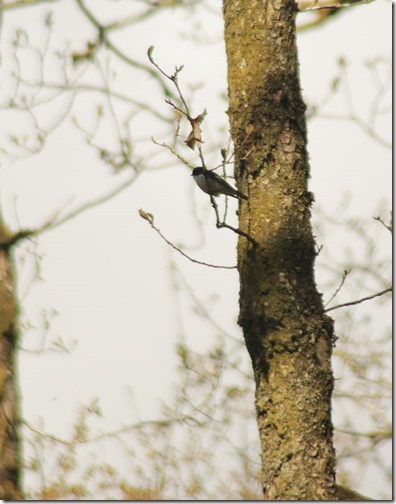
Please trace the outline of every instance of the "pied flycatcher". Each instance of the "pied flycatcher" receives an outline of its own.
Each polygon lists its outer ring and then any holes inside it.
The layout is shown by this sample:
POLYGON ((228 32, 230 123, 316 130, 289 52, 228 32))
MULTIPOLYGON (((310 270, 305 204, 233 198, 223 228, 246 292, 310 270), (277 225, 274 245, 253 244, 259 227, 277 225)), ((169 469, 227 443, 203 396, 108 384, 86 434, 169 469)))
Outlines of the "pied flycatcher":
POLYGON ((207 170, 202 167, 197 167, 193 169, 192 174, 196 183, 202 191, 210 195, 217 196, 220 194, 248 200, 248 197, 243 194, 235 189, 227 182, 221 177, 212 171, 207 170))

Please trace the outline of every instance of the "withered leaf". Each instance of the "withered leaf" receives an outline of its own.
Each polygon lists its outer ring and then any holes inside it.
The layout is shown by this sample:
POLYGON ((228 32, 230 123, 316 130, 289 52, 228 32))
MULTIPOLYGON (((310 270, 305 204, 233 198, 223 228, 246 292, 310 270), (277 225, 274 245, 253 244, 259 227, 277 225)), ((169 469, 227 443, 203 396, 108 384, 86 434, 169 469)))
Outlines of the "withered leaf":
POLYGON ((185 141, 188 147, 194 150, 196 145, 199 149, 203 143, 202 136, 202 131, 200 125, 204 119, 207 113, 205 109, 203 113, 194 118, 188 118, 192 127, 192 129, 190 133, 185 141))

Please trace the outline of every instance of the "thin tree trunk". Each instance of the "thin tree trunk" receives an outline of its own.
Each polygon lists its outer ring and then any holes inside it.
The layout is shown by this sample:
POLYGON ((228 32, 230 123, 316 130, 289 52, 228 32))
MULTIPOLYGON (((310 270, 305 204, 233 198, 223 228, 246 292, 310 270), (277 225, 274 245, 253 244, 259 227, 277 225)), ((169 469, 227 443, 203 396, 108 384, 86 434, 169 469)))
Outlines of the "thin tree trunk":
MULTIPOLYGON (((17 341, 16 328, 17 306, 14 295, 14 287, 12 269, 12 263, 8 248, 3 246, 0 250, 0 499, 7 500, 14 500, 21 499, 20 482, 21 466, 20 445, 18 433, 19 417, 19 404, 17 380, 15 366, 17 341)), ((8 237, 4 226, 0 222, 0 245, 6 242, 8 237)))
POLYGON ((238 248, 238 264, 240 276, 240 322, 252 361, 256 384, 256 411, 262 451, 262 479, 264 498, 274 500, 337 500, 335 480, 335 455, 332 442, 331 401, 333 382, 331 363, 333 328, 331 319, 324 314, 322 301, 314 280, 315 243, 310 222, 312 197, 307 188, 309 169, 306 147, 305 107, 301 95, 295 35, 296 0, 224 0, 225 39, 228 63, 229 114, 235 149, 235 174, 238 188, 250 197, 240 205, 240 228, 254 239, 257 245, 240 236, 238 248))

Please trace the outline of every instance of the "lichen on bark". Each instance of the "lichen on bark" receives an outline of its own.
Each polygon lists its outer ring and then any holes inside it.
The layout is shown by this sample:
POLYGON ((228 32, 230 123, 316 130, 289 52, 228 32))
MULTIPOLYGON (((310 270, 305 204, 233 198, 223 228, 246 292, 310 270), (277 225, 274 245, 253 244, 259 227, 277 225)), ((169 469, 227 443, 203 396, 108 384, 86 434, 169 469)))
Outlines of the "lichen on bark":
POLYGON ((230 127, 235 147, 235 175, 238 188, 249 196, 249 200, 240 204, 240 228, 255 240, 257 246, 240 236, 238 247, 238 265, 240 276, 240 322, 252 361, 256 384, 256 411, 261 443, 263 492, 266 499, 319 500, 336 500, 335 457, 332 441, 331 400, 333 381, 330 359, 333 339, 332 321, 324 313, 321 296, 317 290, 314 277, 315 243, 311 226, 311 206, 313 198, 308 189, 309 167, 306 142, 305 106, 301 94, 295 32, 296 3, 292 0, 255 1, 250 0, 225 0, 223 4, 228 71, 230 127))
POLYGON ((22 498, 20 487, 20 478, 22 465, 19 434, 18 430, 20 419, 18 389, 16 368, 17 334, 16 330, 17 306, 14 290, 13 271, 12 259, 8 247, 1 246, 9 237, 9 233, 5 226, 0 221, 0 500, 17 500, 22 498))

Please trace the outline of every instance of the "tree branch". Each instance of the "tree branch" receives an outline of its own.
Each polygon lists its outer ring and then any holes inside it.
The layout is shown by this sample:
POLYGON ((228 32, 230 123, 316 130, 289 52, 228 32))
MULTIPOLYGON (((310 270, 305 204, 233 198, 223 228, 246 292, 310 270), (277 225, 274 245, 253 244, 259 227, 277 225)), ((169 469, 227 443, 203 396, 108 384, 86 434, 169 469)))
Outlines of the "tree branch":
POLYGON ((154 137, 151 137, 152 142, 156 145, 166 148, 184 164, 192 169, 194 166, 185 158, 178 153, 173 147, 168 144, 164 142, 161 143, 157 141, 154 137))
POLYGON ((86 211, 102 204, 113 198, 132 184, 136 179, 139 174, 134 172, 133 176, 127 179, 110 191, 92 200, 82 204, 74 210, 70 212, 63 217, 58 219, 57 217, 61 212, 61 210, 57 211, 56 214, 49 219, 42 225, 36 228, 30 229, 22 229, 13 234, 0 244, 0 249, 9 249, 23 239, 40 235, 49 230, 54 229, 62 225, 86 211))
POLYGON ((392 228, 392 222, 391 222, 388 224, 387 224, 383 221, 381 217, 377 216, 373 219, 381 223, 386 229, 392 233, 393 229, 392 228))
POLYGON ((328 9, 338 9, 356 6, 356 5, 367 4, 372 2, 375 0, 354 0, 334 2, 330 1, 327 3, 323 2, 321 5, 317 0, 313 1, 307 0, 309 1, 303 1, 298 4, 298 8, 299 12, 307 12, 328 9))
POLYGON ((324 310, 326 312, 327 312, 343 307, 359 304, 365 301, 370 300, 383 295, 387 293, 392 291, 392 287, 391 287, 379 292, 374 294, 370 296, 365 297, 358 300, 353 301, 345 303, 339 304, 324 310))
POLYGON ((146 220, 150 225, 165 242, 175 250, 192 262, 209 267, 213 268, 222 269, 236 269, 238 266, 229 266, 215 265, 194 259, 181 250, 181 249, 168 240, 157 227, 153 224, 154 218, 152 214, 145 211, 141 209, 139 211, 139 216, 146 220))
POLYGON ((162 79, 160 75, 149 66, 132 59, 111 42, 107 35, 107 30, 106 26, 102 25, 98 20, 86 6, 82 0, 76 0, 76 2, 81 11, 90 22, 95 26, 98 31, 98 41, 92 47, 97 47, 102 43, 121 60, 129 65, 144 71, 148 73, 150 76, 155 78, 160 85, 164 93, 168 97, 172 97, 174 96, 172 92, 162 79))
POLYGON ((348 270, 344 270, 342 278, 340 284, 337 288, 334 293, 327 302, 326 301, 325 307, 333 300, 340 291, 344 284, 347 277, 351 272, 351 271, 349 268, 348 270))
POLYGON ((182 423, 190 421, 196 424, 200 424, 197 420, 190 416, 183 416, 181 417, 171 418, 164 420, 149 420, 143 421, 123 427, 115 431, 106 433, 90 438, 68 440, 46 432, 34 426, 26 420, 22 419, 21 422, 24 425, 30 430, 43 437, 64 445, 78 445, 96 442, 122 434, 126 433, 132 430, 139 429, 149 426, 166 427, 170 426, 175 423, 182 423))
POLYGON ((370 498, 341 485, 337 485, 337 488, 338 500, 342 501, 347 500, 345 501, 354 500, 362 501, 367 500, 374 500, 370 498))
POLYGON ((219 216, 218 207, 214 197, 211 194, 210 197, 211 203, 215 211, 216 217, 216 226, 218 229, 225 228, 232 230, 234 232, 239 235, 244 237, 254 245, 257 246, 258 244, 259 243, 255 240, 248 234, 238 228, 236 228, 228 224, 223 220, 223 222, 222 223, 219 216))
POLYGON ((16 8, 33 6, 38 4, 41 3, 53 3, 59 0, 14 0, 0 5, 0 11, 3 11, 16 8))

